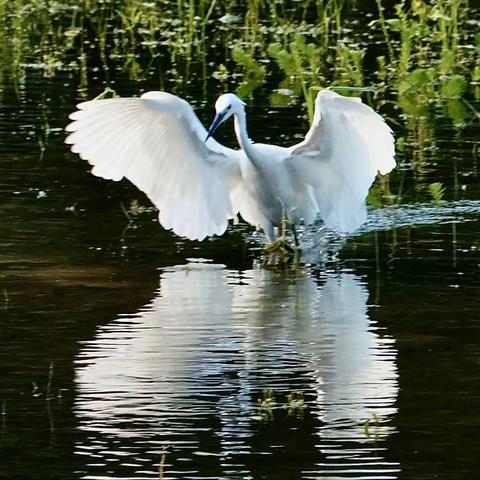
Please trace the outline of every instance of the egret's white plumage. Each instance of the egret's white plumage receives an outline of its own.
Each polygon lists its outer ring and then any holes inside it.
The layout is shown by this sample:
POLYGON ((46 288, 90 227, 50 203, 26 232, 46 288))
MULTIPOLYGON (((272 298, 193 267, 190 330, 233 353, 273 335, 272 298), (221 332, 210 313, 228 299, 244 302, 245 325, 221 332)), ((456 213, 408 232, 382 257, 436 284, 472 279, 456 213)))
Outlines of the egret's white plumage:
POLYGON ((237 96, 230 94, 221 95, 216 103, 217 115, 208 133, 186 101, 165 92, 149 92, 138 98, 119 98, 95 100, 79 104, 66 130, 71 133, 66 140, 74 152, 93 165, 92 174, 117 181, 125 177, 142 190, 159 209, 159 220, 163 227, 190 239, 202 240, 207 236, 224 234, 230 220, 239 214, 250 224, 264 229, 269 239, 273 240, 273 228, 287 218, 295 224, 303 221, 308 225, 319 215, 328 226, 346 232, 356 229, 365 220, 365 198, 377 172, 384 174, 394 168, 394 141, 390 129, 380 116, 358 99, 348 98, 324 89, 317 95, 314 121, 304 141, 290 148, 254 143, 248 138, 244 104, 237 96), (241 149, 235 150, 222 146, 210 136, 217 127, 231 116, 235 118, 235 130, 241 149))

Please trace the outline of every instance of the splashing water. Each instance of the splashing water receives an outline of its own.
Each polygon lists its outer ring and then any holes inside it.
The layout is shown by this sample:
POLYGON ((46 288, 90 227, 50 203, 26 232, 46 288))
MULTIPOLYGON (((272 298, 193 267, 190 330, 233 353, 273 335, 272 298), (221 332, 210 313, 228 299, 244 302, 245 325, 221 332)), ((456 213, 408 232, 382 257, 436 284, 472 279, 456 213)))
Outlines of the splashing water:
MULTIPOLYGON (((345 245, 348 238, 353 238, 376 231, 385 231, 397 228, 438 224, 462 223, 476 221, 480 212, 480 201, 463 200, 454 202, 444 202, 438 205, 425 203, 397 206, 391 206, 375 210, 370 210, 366 221, 362 227, 351 234, 346 236, 333 231, 318 222, 307 228, 299 228, 298 232, 302 247, 302 260, 308 263, 323 264, 329 261, 336 261, 339 253, 345 245)), ((256 232, 248 240, 257 245, 259 249, 264 238, 256 232)))

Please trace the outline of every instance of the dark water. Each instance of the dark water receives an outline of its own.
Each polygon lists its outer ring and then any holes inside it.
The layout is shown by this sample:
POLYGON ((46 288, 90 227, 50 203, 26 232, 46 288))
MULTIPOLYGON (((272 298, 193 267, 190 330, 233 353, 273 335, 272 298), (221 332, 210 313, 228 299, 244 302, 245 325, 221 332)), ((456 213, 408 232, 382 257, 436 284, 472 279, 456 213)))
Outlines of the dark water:
MULTIPOLYGON (((391 180, 395 189, 403 182, 404 205, 373 211, 363 230, 343 243, 311 232, 304 235, 306 255, 312 264, 283 272, 264 269, 247 226, 232 227, 225 236, 201 243, 184 241, 159 228, 154 211, 141 214, 131 229, 120 207, 136 200, 147 207, 149 202, 131 186, 106 182, 89 175, 87 166, 64 148, 62 129, 79 96, 75 76, 66 74, 50 80, 33 71, 19 94, 5 86, 0 107, 0 403, 0 479, 122 479, 159 478, 159 463, 165 479, 469 479, 478 476, 480 435, 480 184, 477 174, 478 120, 459 131, 439 111, 434 118, 435 148, 428 154, 423 168, 413 172, 408 163, 415 145, 398 155, 401 166, 391 180), (440 180, 446 188, 444 203, 431 204, 427 185, 440 180), (37 141, 45 136, 45 122, 49 124, 48 148, 42 156, 37 141)), ((306 128, 301 109, 273 110, 259 97, 249 112, 251 136, 257 140, 281 139, 288 145, 306 128)), ((202 106, 194 83, 178 92, 200 105, 199 116, 208 124, 213 108, 202 106)), ((117 86, 122 94, 136 93, 139 86, 120 78, 117 86)), ((91 97, 103 88, 93 81, 91 97)), ((153 78, 147 88, 158 88, 153 78)), ((221 138, 232 138, 227 128, 221 138)))

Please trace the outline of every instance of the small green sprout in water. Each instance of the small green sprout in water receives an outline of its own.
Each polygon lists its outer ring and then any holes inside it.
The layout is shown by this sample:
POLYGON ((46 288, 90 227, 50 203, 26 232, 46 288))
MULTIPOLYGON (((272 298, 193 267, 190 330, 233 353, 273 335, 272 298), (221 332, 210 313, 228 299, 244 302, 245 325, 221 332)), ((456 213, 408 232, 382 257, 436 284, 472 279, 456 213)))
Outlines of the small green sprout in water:
POLYGON ((263 421, 269 421, 273 420, 273 410, 276 405, 274 394, 272 389, 264 389, 262 393, 262 397, 257 400, 259 405, 258 409, 258 413, 263 421))
POLYGON ((154 207, 147 207, 140 204, 138 200, 135 199, 131 201, 128 212, 131 216, 136 217, 137 217, 145 213, 149 213, 154 211, 157 209, 154 207))
POLYGON ((49 365, 47 383, 44 394, 41 389, 35 381, 32 381, 32 397, 38 398, 44 396, 45 400, 48 401, 55 399, 61 402, 63 396, 62 391, 66 389, 58 388, 56 395, 53 391, 54 362, 52 360, 49 365))
POLYGON ((163 480, 164 478, 164 471, 166 456, 168 452, 168 446, 167 447, 166 445, 161 453, 158 470, 159 480, 163 480))
POLYGON ((212 73, 212 77, 219 81, 220 83, 225 84, 228 80, 230 75, 228 70, 226 66, 222 63, 222 64, 218 65, 217 70, 216 70, 212 73))
POLYGON ((154 207, 147 207, 140 204, 137 199, 132 200, 128 209, 125 206, 122 201, 120 204, 121 209, 128 221, 128 224, 124 231, 124 232, 129 229, 133 229, 137 228, 134 222, 140 216, 145 213, 152 212, 158 210, 154 207))
POLYGON ((436 182, 429 185, 429 191, 432 198, 432 203, 437 204, 441 203, 443 199, 445 190, 442 183, 440 182, 436 182))
POLYGON ((372 418, 368 419, 365 420, 364 425, 364 430, 365 434, 368 438, 372 438, 372 436, 375 441, 377 441, 379 437, 380 417, 376 414, 372 414, 372 418), (373 434, 372 433, 370 427, 372 423, 375 428, 375 430, 373 434))
POLYGON ((305 409, 305 405, 304 396, 303 392, 294 392, 287 395, 287 405, 286 403, 287 414, 290 416, 294 416, 303 417, 305 409))
POLYGON ((295 416, 301 418, 303 418, 306 407, 306 405, 303 392, 293 392, 286 395, 285 401, 279 402, 276 401, 274 393, 272 389, 264 389, 262 392, 262 397, 257 400, 259 406, 257 410, 259 418, 264 421, 273 421, 274 417, 274 410, 285 410, 288 416, 295 416))

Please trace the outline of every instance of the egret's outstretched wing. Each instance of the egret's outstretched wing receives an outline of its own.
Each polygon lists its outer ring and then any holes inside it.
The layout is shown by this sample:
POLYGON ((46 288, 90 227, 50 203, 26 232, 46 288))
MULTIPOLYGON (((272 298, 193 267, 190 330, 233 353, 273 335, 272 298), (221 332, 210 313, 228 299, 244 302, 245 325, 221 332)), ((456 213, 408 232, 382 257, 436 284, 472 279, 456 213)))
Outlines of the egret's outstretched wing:
MULTIPOLYGON (((317 95, 314 121, 304 141, 290 148, 291 156, 287 161, 299 191, 303 188, 305 201, 311 201, 312 209, 317 211, 327 225, 345 232, 353 231, 362 224, 366 217, 365 201, 368 191, 378 172, 385 174, 391 171, 396 165, 394 158, 394 140, 391 130, 380 115, 369 107, 361 103, 361 99, 344 97, 328 90, 323 90, 317 95)), ((300 209, 308 211, 304 206, 300 204, 300 209)))
POLYGON ((173 95, 163 92, 148 92, 140 98, 117 98, 87 101, 78 105, 78 110, 69 117, 74 121, 65 128, 70 133, 65 142, 72 145, 71 150, 93 165, 92 174, 117 181, 125 177, 146 194, 159 210, 159 220, 163 227, 188 238, 201 240, 210 235, 224 233, 230 220, 237 213, 232 205, 231 194, 238 186, 240 179, 238 152, 224 147, 211 138, 205 143, 207 132, 187 102, 173 95))

